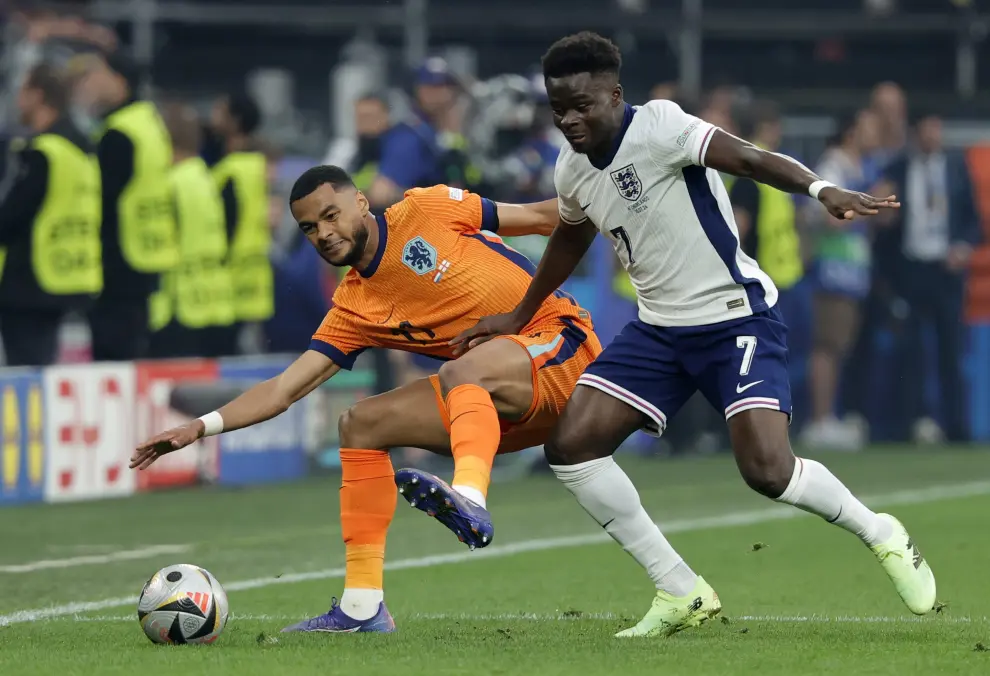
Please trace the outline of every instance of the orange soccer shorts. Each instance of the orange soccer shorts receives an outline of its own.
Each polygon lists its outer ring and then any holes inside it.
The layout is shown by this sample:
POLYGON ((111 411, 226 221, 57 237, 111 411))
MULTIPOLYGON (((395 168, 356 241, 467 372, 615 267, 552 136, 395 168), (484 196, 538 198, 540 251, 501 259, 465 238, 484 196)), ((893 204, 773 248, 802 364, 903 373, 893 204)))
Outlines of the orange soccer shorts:
MULTIPOLYGON (((502 438, 497 453, 509 453, 544 444, 586 367, 597 358, 602 349, 590 321, 566 317, 559 317, 526 327, 521 335, 506 336, 502 338, 514 341, 526 349, 530 356, 532 368, 533 400, 529 411, 518 421, 501 421, 502 438)), ((449 433, 450 426, 438 376, 434 375, 429 378, 435 391, 440 414, 449 433)))

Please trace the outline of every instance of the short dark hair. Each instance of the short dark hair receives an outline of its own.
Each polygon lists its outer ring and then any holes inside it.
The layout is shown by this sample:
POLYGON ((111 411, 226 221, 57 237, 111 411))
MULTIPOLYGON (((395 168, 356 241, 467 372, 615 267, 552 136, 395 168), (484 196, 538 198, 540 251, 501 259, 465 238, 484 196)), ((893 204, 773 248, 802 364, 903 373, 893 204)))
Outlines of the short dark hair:
POLYGON ((70 97, 69 87, 61 72, 50 64, 40 63, 30 70, 25 79, 25 87, 36 90, 41 92, 45 104, 59 112, 63 112, 68 109, 70 97))
POLYGON ((558 78, 585 72, 594 74, 607 73, 618 76, 622 63, 620 49, 610 40, 594 32, 584 31, 558 40, 547 50, 541 60, 544 78, 558 78))
POLYGON ((304 172, 295 182, 292 187, 289 200, 290 204, 304 198, 313 192, 323 184, 331 184, 335 190, 345 187, 355 187, 349 174, 342 168, 332 165, 320 165, 311 168, 304 172))
POLYGON ((259 126, 261 119, 261 114, 259 108, 251 96, 244 92, 237 92, 228 95, 227 99, 228 109, 231 116, 236 122, 240 132, 247 135, 253 133, 259 126))

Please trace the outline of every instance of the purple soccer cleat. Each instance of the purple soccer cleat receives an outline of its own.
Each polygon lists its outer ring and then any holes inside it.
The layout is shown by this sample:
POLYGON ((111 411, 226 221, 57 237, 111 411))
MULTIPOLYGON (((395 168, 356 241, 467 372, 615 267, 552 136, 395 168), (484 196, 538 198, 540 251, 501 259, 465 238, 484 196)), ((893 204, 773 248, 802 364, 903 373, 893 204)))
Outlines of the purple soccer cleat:
POLYGON ((484 547, 491 543, 494 535, 494 529, 489 512, 452 489, 446 482, 431 474, 413 468, 399 469, 395 474, 395 482, 401 495, 414 507, 434 518, 445 526, 472 549, 484 547))
POLYGON ((378 611, 374 617, 366 620, 356 620, 347 615, 340 607, 336 598, 333 598, 330 610, 325 614, 312 618, 282 629, 282 633, 291 632, 355 633, 363 632, 390 633, 396 631, 395 623, 383 601, 379 606, 378 611))

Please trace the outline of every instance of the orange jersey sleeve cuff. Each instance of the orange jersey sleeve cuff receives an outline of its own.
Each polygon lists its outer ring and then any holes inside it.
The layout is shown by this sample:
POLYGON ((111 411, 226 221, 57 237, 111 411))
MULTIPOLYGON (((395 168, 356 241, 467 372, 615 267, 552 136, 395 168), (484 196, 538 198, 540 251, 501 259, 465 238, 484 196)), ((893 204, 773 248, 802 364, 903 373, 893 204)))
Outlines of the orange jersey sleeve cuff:
POLYGON ((316 351, 328 357, 338 366, 346 370, 352 370, 356 359, 366 348, 361 348, 345 354, 342 350, 331 344, 318 338, 313 338, 308 349, 316 351))

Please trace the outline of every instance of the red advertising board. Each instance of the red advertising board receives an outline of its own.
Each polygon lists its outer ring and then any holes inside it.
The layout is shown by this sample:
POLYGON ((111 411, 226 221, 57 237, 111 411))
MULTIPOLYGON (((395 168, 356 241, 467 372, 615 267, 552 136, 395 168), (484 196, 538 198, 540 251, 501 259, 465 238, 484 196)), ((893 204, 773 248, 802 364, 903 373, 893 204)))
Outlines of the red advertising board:
MULTIPOLYGON (((210 360, 180 360, 182 361, 143 362, 136 365, 136 435, 138 440, 143 440, 168 429, 190 421, 191 417, 171 408, 169 403, 173 388, 178 384, 212 382, 217 380, 218 370, 217 364, 210 360)), ((195 484, 200 477, 211 479, 217 477, 219 456, 218 437, 203 439, 180 451, 164 456, 148 469, 137 473, 137 488, 141 491, 195 484)))

